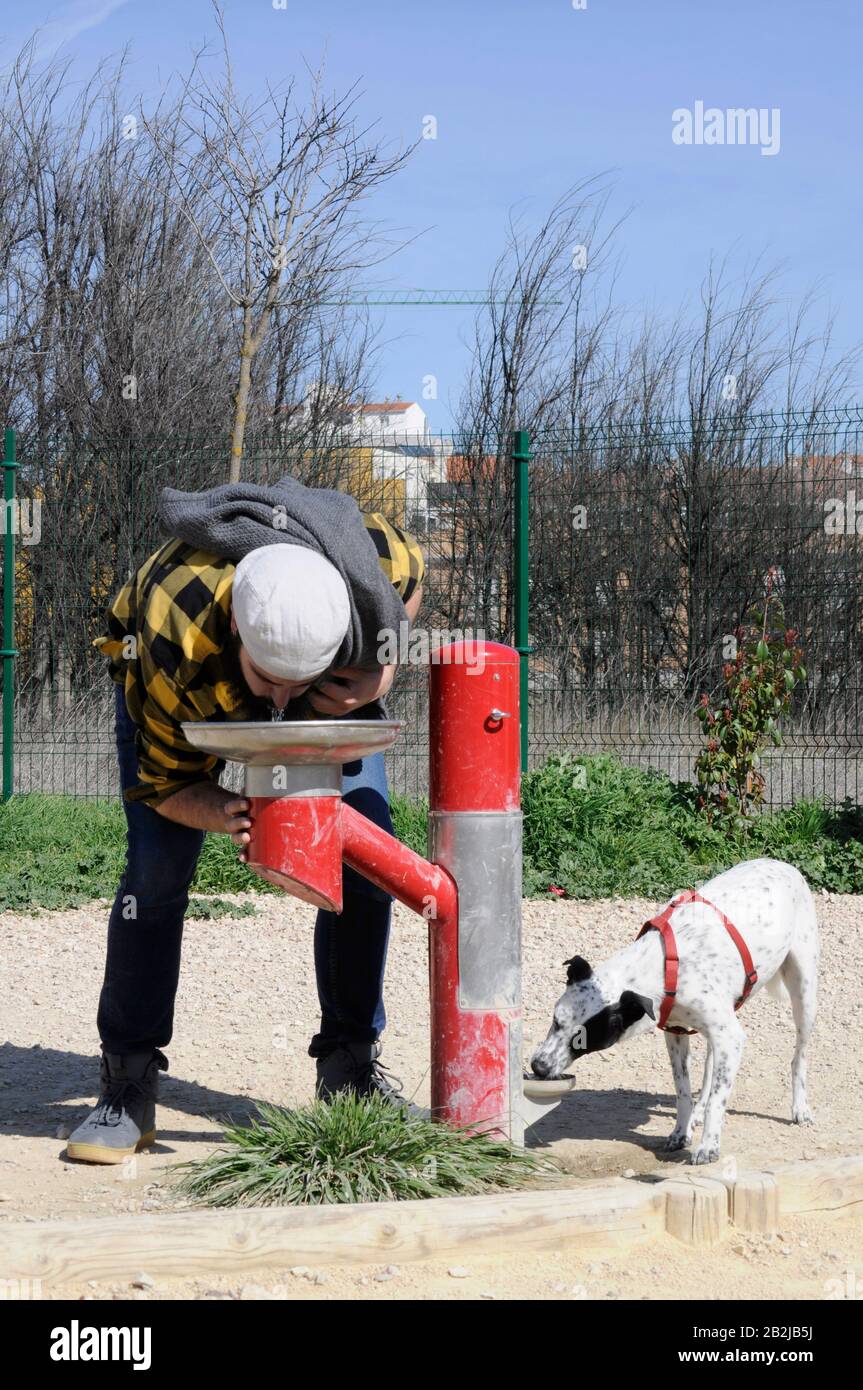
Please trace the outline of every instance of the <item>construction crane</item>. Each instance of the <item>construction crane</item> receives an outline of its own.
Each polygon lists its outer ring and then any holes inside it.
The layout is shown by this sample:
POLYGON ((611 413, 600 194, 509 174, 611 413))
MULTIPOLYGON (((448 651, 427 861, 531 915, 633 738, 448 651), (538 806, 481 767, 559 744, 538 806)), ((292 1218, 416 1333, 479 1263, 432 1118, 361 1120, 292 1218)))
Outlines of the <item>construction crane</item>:
MULTIPOLYGON (((324 298, 319 301, 323 305, 393 307, 418 306, 437 307, 452 307, 494 305, 502 306, 517 301, 509 298, 491 299, 487 291, 473 290, 451 291, 414 288, 404 289, 360 292, 330 299, 324 298)), ((561 304, 559 300, 542 300, 537 303, 547 306, 561 304)))

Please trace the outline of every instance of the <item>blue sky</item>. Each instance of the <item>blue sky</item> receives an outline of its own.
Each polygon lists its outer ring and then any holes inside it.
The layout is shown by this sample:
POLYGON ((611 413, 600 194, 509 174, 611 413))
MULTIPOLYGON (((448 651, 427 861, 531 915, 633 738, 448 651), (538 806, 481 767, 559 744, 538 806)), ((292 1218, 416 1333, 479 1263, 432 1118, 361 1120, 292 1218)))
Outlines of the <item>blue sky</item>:
MULTIPOLYGON (((418 239, 374 275, 377 283, 458 290, 485 286, 489 265, 502 245, 507 211, 515 205, 537 219, 566 187, 594 173, 614 171, 613 211, 629 214, 616 239, 621 261, 617 300, 671 314, 699 285, 710 256, 732 252, 735 265, 760 253, 784 266, 782 289, 791 304, 815 283, 836 311, 838 343, 850 347, 862 336, 863 280, 860 267, 861 215, 859 62, 863 24, 859 0, 730 0, 710 5, 692 0, 590 0, 582 11, 569 0, 440 0, 428 4, 377 0, 287 0, 286 10, 274 9, 271 0, 224 0, 238 84, 251 87, 265 74, 274 84, 326 52, 329 82, 337 90, 359 80, 362 114, 394 141, 413 141, 429 113, 438 119, 438 139, 423 141, 406 171, 375 198, 373 213, 418 239), (677 146, 671 139, 673 109, 705 106, 780 108, 781 146, 772 158, 753 146, 677 146)), ((81 70, 131 44, 130 85, 153 97, 204 37, 216 37, 207 0, 81 0, 47 6, 0 0, 3 65, 33 24, 45 23, 44 48, 72 53, 81 70)), ((376 316, 385 340, 378 379, 379 393, 418 399, 426 373, 439 377, 439 400, 425 403, 434 427, 446 428, 468 362, 469 309, 418 308, 383 311, 376 316)))

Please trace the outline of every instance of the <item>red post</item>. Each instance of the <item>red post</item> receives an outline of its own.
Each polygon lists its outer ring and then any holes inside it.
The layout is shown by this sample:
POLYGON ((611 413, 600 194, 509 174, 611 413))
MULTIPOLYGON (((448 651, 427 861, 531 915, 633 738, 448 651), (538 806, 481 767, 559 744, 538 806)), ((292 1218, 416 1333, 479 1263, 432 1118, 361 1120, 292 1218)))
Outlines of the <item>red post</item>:
POLYGON ((494 643, 458 643, 433 653, 430 677, 430 859, 448 869, 458 887, 458 919, 431 923, 429 932, 431 1001, 432 1111, 438 1117, 460 1126, 497 1129, 519 1140, 522 1084, 521 1029, 521 865, 519 657, 513 649, 494 643))

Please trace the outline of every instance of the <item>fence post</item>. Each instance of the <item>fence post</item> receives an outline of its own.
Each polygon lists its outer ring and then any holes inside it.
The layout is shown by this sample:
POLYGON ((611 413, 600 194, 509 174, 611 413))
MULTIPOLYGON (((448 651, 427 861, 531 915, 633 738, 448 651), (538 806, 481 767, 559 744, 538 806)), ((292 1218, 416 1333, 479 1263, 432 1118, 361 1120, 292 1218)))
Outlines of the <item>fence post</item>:
POLYGON ((12 796, 14 771, 14 660, 17 653, 14 646, 15 550, 16 516, 14 504, 15 498, 16 448, 15 431, 7 427, 5 431, 3 531, 4 535, 3 588, 4 593, 2 646, 0 656, 3 660, 2 745, 2 790, 0 797, 4 802, 12 796))
POLYGON ((528 465, 531 458, 528 431, 522 430, 511 433, 511 456, 514 479, 514 605, 515 647, 520 659, 520 675, 521 767, 523 773, 527 771, 528 761, 529 699, 528 691, 529 635, 529 484, 528 465))

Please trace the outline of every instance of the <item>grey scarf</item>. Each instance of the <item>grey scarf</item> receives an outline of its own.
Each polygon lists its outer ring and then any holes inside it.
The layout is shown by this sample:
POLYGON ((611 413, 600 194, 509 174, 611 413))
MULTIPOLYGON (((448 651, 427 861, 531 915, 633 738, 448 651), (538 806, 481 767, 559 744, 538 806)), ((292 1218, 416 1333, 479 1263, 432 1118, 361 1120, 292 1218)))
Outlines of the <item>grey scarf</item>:
POLYGON ((379 633, 383 628, 399 633, 399 624, 408 620, 403 602, 379 565, 376 547, 354 498, 335 490, 310 488, 287 476, 268 486, 244 482, 221 485, 202 492, 184 492, 170 488, 161 490, 158 519, 164 532, 221 557, 237 562, 252 550, 265 545, 283 543, 303 546, 321 554, 339 570, 346 584, 351 602, 351 625, 333 663, 336 668, 355 666, 367 669, 378 667, 379 633))

